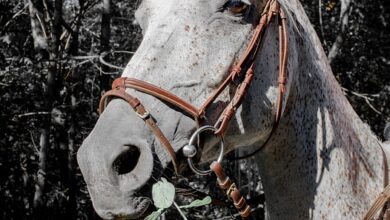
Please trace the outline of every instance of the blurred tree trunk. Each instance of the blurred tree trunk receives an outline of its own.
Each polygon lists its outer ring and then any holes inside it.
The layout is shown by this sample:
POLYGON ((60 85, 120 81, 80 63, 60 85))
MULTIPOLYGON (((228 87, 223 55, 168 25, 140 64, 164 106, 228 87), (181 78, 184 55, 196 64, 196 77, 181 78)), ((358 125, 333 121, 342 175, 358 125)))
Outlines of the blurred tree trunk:
MULTIPOLYGON (((101 25, 101 45, 101 49, 100 53, 108 52, 110 48, 111 26, 111 0, 103 0, 102 20, 101 25)), ((104 74, 108 72, 109 72, 109 67, 103 64, 101 67, 102 71, 100 77, 100 88, 102 93, 109 90, 110 88, 110 77, 108 74, 104 74)), ((108 54, 105 58, 105 59, 109 61, 110 57, 108 54)))
MULTIPOLYGON (((52 112, 55 99, 58 91, 56 87, 58 72, 60 70, 58 61, 60 49, 60 38, 62 27, 60 23, 62 16, 62 10, 63 0, 54 0, 54 8, 51 16, 48 2, 44 0, 42 5, 40 4, 40 8, 34 7, 42 2, 37 0, 30 0, 29 3, 31 24, 33 36, 36 48, 42 52, 45 49, 49 56, 49 61, 44 62, 47 72, 46 90, 44 92, 44 104, 46 112, 52 112), (46 47, 43 45, 49 45, 46 47)), ((37 180, 35 186, 35 190, 33 203, 34 207, 34 215, 35 219, 42 219, 44 215, 45 203, 44 194, 46 182, 46 176, 48 164, 48 157, 47 157, 50 146, 51 122, 51 117, 44 119, 40 138, 39 165, 37 175, 37 180)))
MULTIPOLYGON (((67 164, 68 174, 67 178, 68 198, 68 203, 66 209, 67 219, 77 219, 77 209, 76 192, 75 167, 75 162, 76 144, 75 138, 76 134, 75 132, 77 125, 77 108, 77 102, 79 98, 79 94, 83 85, 84 75, 82 71, 79 71, 77 66, 72 69, 70 91, 70 127, 68 131, 68 149, 67 164)), ((80 6, 77 18, 76 17, 75 26, 72 36, 72 42, 69 49, 69 55, 73 56, 77 56, 79 53, 79 32, 81 25, 81 19, 84 12, 84 0, 78 0, 80 6)))
MULTIPOLYGON (((46 181, 45 177, 46 171, 46 163, 47 151, 49 143, 49 134, 50 124, 48 119, 45 119, 41 131, 39 146, 40 146, 39 153, 39 160, 37 176, 35 186, 35 190, 33 202, 33 205, 36 213, 39 213, 43 205, 43 193, 45 186, 46 181)), ((28 0, 29 8, 30 19, 31 23, 32 35, 34 42, 34 46, 35 50, 39 53, 47 49, 47 37, 45 31, 42 14, 41 11, 43 11, 43 6, 36 0, 28 0), (37 9, 38 6, 40 10, 37 9)), ((48 76, 48 82, 52 79, 48 76)), ((45 104, 48 105, 48 99, 45 104)))

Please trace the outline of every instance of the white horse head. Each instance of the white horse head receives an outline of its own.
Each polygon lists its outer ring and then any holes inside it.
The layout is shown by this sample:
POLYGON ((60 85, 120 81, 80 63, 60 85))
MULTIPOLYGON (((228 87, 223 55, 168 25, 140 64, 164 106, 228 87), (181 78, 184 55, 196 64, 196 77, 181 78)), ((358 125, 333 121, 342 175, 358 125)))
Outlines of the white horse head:
MULTIPOLYGON (((319 218, 334 219, 346 218, 353 219, 361 217, 382 185, 382 170, 381 155, 378 151, 379 145, 376 139, 356 115, 342 93, 333 76, 319 41, 299 2, 280 0, 281 5, 288 13, 288 78, 281 122, 266 148, 257 155, 265 190, 270 218, 293 219, 319 218)), ((143 41, 127 66, 122 76, 130 77, 146 81, 171 92, 199 107, 224 79, 237 58, 243 53, 253 30, 251 22, 257 20, 267 0, 254 0, 245 4, 253 4, 255 13, 243 15, 228 9, 234 0, 199 0, 189 1, 169 0, 163 1, 143 0, 136 13, 136 17, 143 31, 143 41)), ((103 218, 123 217, 137 219, 144 215, 150 201, 150 181, 154 181, 170 163, 170 157, 145 124, 123 100, 112 100, 100 117, 96 125, 79 150, 77 157, 96 211, 103 218)), ((260 52, 256 58, 254 79, 242 105, 231 122, 225 135, 225 143, 228 152, 239 147, 262 145, 269 135, 274 123, 278 90, 278 66, 279 62, 278 25, 274 21, 266 30, 260 52)), ((128 88, 129 93, 138 98, 148 110, 177 153, 187 142, 197 125, 192 119, 166 103, 149 95, 128 88)), ((206 114, 212 122, 230 99, 230 93, 225 91, 206 114)), ((206 161, 215 158, 218 153, 213 144, 205 144, 202 159, 206 161)))

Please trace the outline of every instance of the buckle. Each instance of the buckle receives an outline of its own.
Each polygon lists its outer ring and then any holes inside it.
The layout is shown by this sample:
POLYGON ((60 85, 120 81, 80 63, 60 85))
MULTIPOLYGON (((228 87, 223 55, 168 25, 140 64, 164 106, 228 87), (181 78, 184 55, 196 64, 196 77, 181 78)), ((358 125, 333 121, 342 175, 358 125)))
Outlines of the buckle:
POLYGON ((145 112, 142 114, 141 114, 137 111, 134 112, 140 117, 140 118, 144 120, 148 118, 149 116, 150 118, 150 114, 146 109, 145 112))

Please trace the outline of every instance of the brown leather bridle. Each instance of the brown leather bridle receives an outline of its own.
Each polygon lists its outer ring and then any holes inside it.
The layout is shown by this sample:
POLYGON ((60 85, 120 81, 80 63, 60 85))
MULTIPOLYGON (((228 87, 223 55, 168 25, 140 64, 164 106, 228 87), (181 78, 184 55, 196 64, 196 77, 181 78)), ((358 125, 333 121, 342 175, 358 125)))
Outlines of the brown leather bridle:
MULTIPOLYGON (((171 157, 173 166, 176 174, 178 174, 178 163, 175 151, 164 134, 139 99, 126 92, 127 87, 153 96, 177 108, 194 119, 198 127, 207 121, 205 116, 206 112, 211 105, 226 88, 230 84, 239 81, 237 88, 233 97, 223 111, 214 126, 213 130, 216 135, 222 138, 227 128, 229 122, 241 104, 250 86, 253 79, 255 64, 255 59, 259 52, 263 37, 266 29, 274 19, 278 19, 279 33, 279 60, 278 83, 279 92, 276 106, 276 118, 271 133, 262 147, 252 153, 252 155, 259 151, 268 142, 278 125, 281 117, 287 77, 287 50, 288 46, 286 17, 284 12, 277 0, 269 0, 266 5, 261 15, 259 22, 255 28, 253 35, 245 51, 239 60, 235 64, 227 78, 222 83, 204 103, 200 108, 196 108, 191 104, 179 97, 167 91, 149 83, 138 79, 122 77, 115 79, 112 85, 112 89, 104 94, 100 101, 99 108, 99 112, 102 113, 110 100, 113 98, 120 98, 126 101, 140 118, 144 120, 155 136, 171 157)), ((251 213, 250 207, 246 202, 235 183, 230 180, 225 174, 219 160, 214 162, 210 165, 210 169, 216 174, 220 188, 224 190, 226 194, 231 200, 243 219, 248 218, 251 213)), ((188 161, 191 168, 192 163, 189 157, 188 161)))
POLYGON ((206 121, 205 114, 207 110, 210 106, 226 88, 229 85, 236 80, 243 79, 238 85, 234 95, 230 102, 223 111, 215 124, 216 129, 215 134, 223 137, 229 122, 241 104, 244 97, 253 79, 255 58, 259 51, 263 36, 266 28, 275 17, 279 20, 279 71, 278 75, 279 93, 277 102, 276 115, 274 126, 275 128, 279 122, 281 115, 287 75, 287 42, 286 17, 284 12, 276 0, 271 0, 267 2, 259 22, 255 29, 247 48, 239 60, 233 67, 229 75, 207 100, 203 104, 200 108, 196 108, 191 104, 179 97, 167 91, 149 83, 138 79, 122 77, 115 79, 112 85, 112 89, 104 94, 100 101, 99 108, 99 112, 102 113, 109 101, 113 98, 120 98, 129 103, 139 117, 143 119, 170 155, 175 171, 178 172, 178 164, 175 152, 168 140, 144 106, 137 98, 126 92, 126 88, 130 88, 148 94, 172 105, 191 117, 196 121, 197 125, 201 125, 206 121))

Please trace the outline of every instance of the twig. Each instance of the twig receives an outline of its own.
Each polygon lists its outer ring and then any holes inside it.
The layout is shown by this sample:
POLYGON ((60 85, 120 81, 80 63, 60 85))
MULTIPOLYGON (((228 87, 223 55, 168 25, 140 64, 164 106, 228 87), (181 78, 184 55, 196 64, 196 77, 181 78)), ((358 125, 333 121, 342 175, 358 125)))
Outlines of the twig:
POLYGON ((349 20, 349 12, 352 10, 351 3, 352 0, 341 0, 341 4, 340 21, 341 30, 340 30, 338 35, 337 35, 336 39, 331 48, 328 54, 329 63, 332 63, 333 61, 337 56, 342 43, 343 43, 343 36, 347 29, 349 20))
POLYGON ((48 112, 28 112, 30 113, 26 113, 18 115, 16 116, 19 118, 30 116, 39 115, 49 115, 52 113, 48 112))
POLYGON ((365 94, 359 93, 349 90, 345 88, 342 88, 342 90, 351 94, 357 97, 362 98, 363 98, 369 107, 376 113, 382 116, 384 116, 388 118, 385 114, 380 111, 371 104, 371 101, 374 101, 375 98, 379 98, 381 96, 378 94, 365 94))
POLYGON ((174 206, 175 206, 179 213, 182 217, 184 220, 187 220, 187 218, 183 212, 177 204, 176 202, 173 202, 174 206))
POLYGON ((370 100, 368 101, 372 101, 376 98, 378 98, 381 96, 378 94, 374 94, 360 93, 352 91, 346 88, 342 87, 342 90, 346 92, 350 93, 356 96, 362 98, 370 100))
POLYGON ((82 29, 86 30, 88 32, 92 35, 96 37, 98 39, 100 39, 100 36, 94 32, 85 27, 82 27, 82 29))
POLYGON ((124 70, 125 68, 117 66, 113 64, 111 64, 105 61, 104 58, 107 54, 110 54, 107 52, 103 52, 99 57, 99 61, 104 65, 114 69, 124 70))
POLYGON ((365 101, 370 108, 375 112, 378 114, 383 116, 383 113, 381 112, 373 106, 367 98, 365 98, 365 101))
POLYGON ((321 37, 323 41, 323 42, 325 48, 327 44, 325 39, 324 32, 323 23, 322 8, 322 0, 318 0, 318 7, 319 17, 320 29, 321 33, 321 37))
POLYGON ((136 52, 130 51, 113 51, 110 53, 122 53, 133 54, 136 52))
MULTIPOLYGON (((14 14, 12 18, 3 26, 1 34, 2 33, 3 33, 8 26, 10 25, 13 20, 14 20, 23 13, 24 13, 24 11, 28 8, 28 4, 26 4, 21 10, 14 14)), ((19 5, 20 4, 16 5, 19 6, 19 5)))
POLYGON ((87 59, 91 59, 100 58, 102 55, 105 56, 108 54, 106 53, 113 53, 111 54, 119 53, 134 54, 134 52, 130 51, 113 51, 109 52, 105 52, 104 54, 100 55, 96 55, 80 56, 74 56, 70 58, 77 60, 87 59))
POLYGON ((87 60, 84 60, 84 61, 77 63, 76 66, 80 66, 91 61, 87 60))
POLYGON ((34 149, 35 149, 37 154, 39 154, 39 150, 38 150, 37 146, 33 137, 33 135, 31 131, 29 131, 31 140, 33 144, 34 149))
POLYGON ((96 58, 99 58, 99 55, 92 55, 88 56, 75 56, 71 57, 71 59, 80 60, 85 60, 83 59, 88 60, 96 58))
POLYGON ((38 13, 35 14, 41 26, 42 30, 42 32, 43 32, 46 39, 48 38, 45 27, 44 26, 38 13))
POLYGON ((101 69, 95 62, 92 61, 94 60, 89 60, 93 65, 96 69, 97 69, 102 73, 108 75, 115 75, 119 73, 117 72, 106 72, 101 69))
POLYGON ((66 41, 64 48, 66 51, 69 47, 71 38, 72 38, 72 34, 69 34, 69 35, 66 41))

